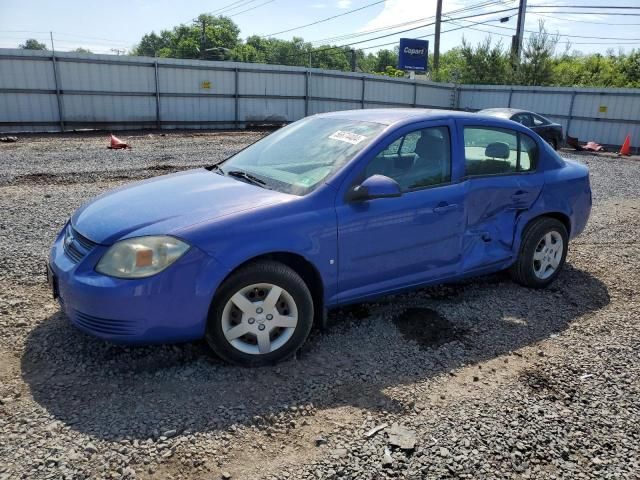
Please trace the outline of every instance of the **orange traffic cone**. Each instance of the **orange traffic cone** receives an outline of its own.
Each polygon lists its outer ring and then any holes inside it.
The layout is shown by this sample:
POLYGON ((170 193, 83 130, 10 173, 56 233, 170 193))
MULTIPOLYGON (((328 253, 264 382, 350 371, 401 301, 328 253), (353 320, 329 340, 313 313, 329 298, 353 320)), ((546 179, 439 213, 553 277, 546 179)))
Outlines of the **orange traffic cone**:
POLYGON ((123 149, 130 148, 128 144, 122 141, 118 138, 112 134, 111 133, 110 140, 110 146, 106 147, 109 149, 123 149))
POLYGON ((631 155, 630 136, 631 135, 627 135, 621 148, 619 152, 619 155, 627 155, 627 156, 631 155))

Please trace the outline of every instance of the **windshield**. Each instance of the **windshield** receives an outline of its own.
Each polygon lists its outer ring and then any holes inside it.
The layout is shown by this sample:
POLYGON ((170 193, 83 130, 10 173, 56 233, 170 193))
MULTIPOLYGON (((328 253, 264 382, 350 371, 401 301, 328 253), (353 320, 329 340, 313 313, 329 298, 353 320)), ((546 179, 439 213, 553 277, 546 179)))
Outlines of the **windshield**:
POLYGON ((264 182, 265 187, 297 195, 304 195, 316 188, 321 182, 343 166, 374 139, 386 126, 381 124, 340 119, 310 117, 296 122, 275 132, 245 149, 221 164, 224 174, 240 171, 248 174, 264 182))

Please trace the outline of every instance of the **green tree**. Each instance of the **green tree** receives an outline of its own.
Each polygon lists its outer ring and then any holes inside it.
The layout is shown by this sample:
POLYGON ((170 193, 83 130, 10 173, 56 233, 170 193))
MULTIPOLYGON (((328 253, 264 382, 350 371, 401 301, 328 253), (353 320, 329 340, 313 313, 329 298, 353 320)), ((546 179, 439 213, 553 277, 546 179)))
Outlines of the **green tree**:
MULTIPOLYGON (((463 56, 461 47, 456 47, 441 54, 439 68, 438 72, 432 71, 432 80, 442 82, 456 83, 460 81, 462 73, 465 67, 465 60, 463 56)), ((429 61, 429 65, 433 65, 432 57, 430 56, 429 61)))
POLYGON ((374 72, 380 75, 383 75, 393 77, 403 77, 405 76, 405 72, 396 68, 392 66, 387 66, 384 71, 380 72, 374 72))
POLYGON ((20 44, 19 47, 20 49, 33 50, 47 50, 47 48, 45 44, 40 42, 35 39, 31 38, 32 39, 27 39, 24 44, 20 44))
POLYGON ((488 37, 474 48, 463 38, 461 47, 459 52, 460 58, 460 62, 459 83, 484 84, 503 84, 508 83, 509 77, 509 59, 507 54, 503 50, 501 41, 494 45, 492 43, 491 37, 488 37))
POLYGON ((74 49, 73 52, 78 53, 82 53, 89 54, 94 53, 90 50, 82 47, 77 47, 79 48, 74 49))
POLYGON ((522 53, 522 60, 516 65, 514 78, 515 82, 520 84, 536 86, 551 85, 553 82, 553 73, 554 55, 559 39, 558 35, 552 35, 546 29, 543 21, 539 21, 539 32, 529 36, 522 53))
POLYGON ((636 88, 640 88, 640 50, 632 50, 630 54, 624 57, 621 61, 619 66, 622 76, 625 80, 625 84, 621 86, 636 88))
POLYGON ((162 30, 159 35, 154 32, 144 35, 138 44, 133 50, 133 55, 156 56, 178 58, 204 58, 221 59, 226 56, 220 52, 233 51, 240 43, 238 26, 230 19, 226 17, 201 14, 194 23, 190 25, 182 24, 170 30, 162 30))
POLYGON ((377 58, 375 64, 375 71, 380 72, 386 71, 386 68, 389 67, 397 68, 398 64, 398 53, 390 50, 384 49, 377 52, 377 58))

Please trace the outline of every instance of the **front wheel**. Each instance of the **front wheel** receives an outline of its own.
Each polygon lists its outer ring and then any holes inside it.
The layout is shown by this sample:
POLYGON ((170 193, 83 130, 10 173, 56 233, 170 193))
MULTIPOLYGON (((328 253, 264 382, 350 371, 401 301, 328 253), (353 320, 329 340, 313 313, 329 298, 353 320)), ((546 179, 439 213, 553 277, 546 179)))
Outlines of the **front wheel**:
POLYGON ((515 281, 525 286, 535 288, 543 288, 552 282, 557 276, 565 261, 568 247, 568 234, 564 225, 554 218, 544 217, 536 220, 529 226, 525 230, 518 259, 511 268, 510 272, 515 281))
POLYGON ((224 282, 216 296, 210 310, 205 339, 216 354, 228 362, 244 366, 258 366, 272 364, 293 355, 302 345, 310 332, 313 321, 313 301, 307 285, 296 272, 283 264, 271 261, 259 261, 242 268, 233 274, 224 282))

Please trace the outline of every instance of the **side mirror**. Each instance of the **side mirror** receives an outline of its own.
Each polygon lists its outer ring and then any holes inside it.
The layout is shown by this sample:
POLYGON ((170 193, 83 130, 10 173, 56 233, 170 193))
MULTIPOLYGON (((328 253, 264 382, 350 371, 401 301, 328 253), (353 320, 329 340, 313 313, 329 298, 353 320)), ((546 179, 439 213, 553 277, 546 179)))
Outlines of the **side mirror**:
POLYGON ((382 198, 401 197, 401 189, 398 183, 393 179, 383 175, 376 174, 369 177, 361 184, 354 187, 349 190, 346 197, 347 201, 361 201, 382 198))

